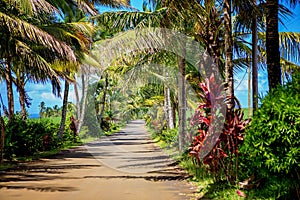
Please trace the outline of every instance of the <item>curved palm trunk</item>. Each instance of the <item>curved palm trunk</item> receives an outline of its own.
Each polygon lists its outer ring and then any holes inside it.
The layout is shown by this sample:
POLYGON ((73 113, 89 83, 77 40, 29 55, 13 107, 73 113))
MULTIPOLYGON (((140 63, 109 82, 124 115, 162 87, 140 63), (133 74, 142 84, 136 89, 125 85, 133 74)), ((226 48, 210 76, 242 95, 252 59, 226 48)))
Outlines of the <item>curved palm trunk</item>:
POLYGON ((266 31, 266 42, 267 64, 268 76, 269 86, 269 90, 276 88, 278 84, 281 84, 281 78, 280 59, 279 44, 278 23, 278 0, 267 0, 266 3, 267 10, 266 21, 267 26, 266 31))
POLYGON ((69 87, 69 83, 66 79, 65 82, 64 95, 63 102, 62 111, 60 127, 58 135, 58 138, 61 138, 63 134, 65 127, 66 120, 67 114, 67 107, 68 101, 69 87))
POLYGON ((25 78, 23 73, 19 70, 15 72, 16 76, 16 78, 17 79, 13 80, 17 88, 19 95, 19 102, 21 110, 21 115, 23 120, 25 120, 27 118, 26 107, 26 100, 25 83, 25 78))
POLYGON ((225 55, 226 59, 225 64, 225 86, 227 101, 226 106, 227 104, 227 109, 228 113, 232 113, 231 112, 234 108, 234 85, 233 72, 232 51, 232 35, 231 14, 231 0, 224 0, 224 13, 225 33, 225 55))
POLYGON ((14 113, 14 105, 13 88, 13 82, 12 78, 11 65, 10 60, 8 57, 5 61, 5 77, 7 88, 8 107, 8 117, 10 121, 13 117, 14 113))

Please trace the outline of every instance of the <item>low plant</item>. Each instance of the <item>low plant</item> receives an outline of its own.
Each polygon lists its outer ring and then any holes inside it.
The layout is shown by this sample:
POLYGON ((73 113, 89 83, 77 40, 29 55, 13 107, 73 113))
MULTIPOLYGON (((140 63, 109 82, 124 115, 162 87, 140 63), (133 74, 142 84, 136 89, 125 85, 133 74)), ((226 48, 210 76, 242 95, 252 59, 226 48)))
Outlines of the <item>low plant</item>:
POLYGON ((190 148, 190 155, 195 158, 200 166, 205 165, 209 171, 213 174, 217 182, 225 178, 228 182, 233 183, 237 181, 238 157, 238 151, 244 137, 243 133, 249 121, 243 119, 243 114, 240 110, 236 110, 231 113, 222 112, 222 106, 224 98, 222 94, 222 86, 216 82, 213 75, 203 83, 201 83, 200 86, 202 90, 202 98, 203 102, 200 104, 191 120, 191 126, 197 126, 198 131, 190 148), (221 123, 225 121, 225 124, 221 123))

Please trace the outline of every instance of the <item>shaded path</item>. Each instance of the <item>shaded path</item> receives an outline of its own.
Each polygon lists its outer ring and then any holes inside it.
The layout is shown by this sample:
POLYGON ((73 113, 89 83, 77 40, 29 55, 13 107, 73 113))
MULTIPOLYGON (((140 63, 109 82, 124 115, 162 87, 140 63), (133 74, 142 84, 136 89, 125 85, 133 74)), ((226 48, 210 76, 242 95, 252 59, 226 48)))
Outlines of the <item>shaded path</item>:
POLYGON ((99 140, 77 148, 63 152, 53 157, 30 163, 19 165, 17 169, 0 172, 0 200, 19 199, 54 199, 58 200, 62 199, 67 200, 86 199, 113 200, 122 199, 126 200, 161 199, 192 199, 194 188, 183 179, 188 175, 174 165, 172 160, 161 151, 149 138, 149 134, 146 130, 143 121, 136 120, 131 122, 119 132, 112 136, 108 137, 104 137, 99 140))

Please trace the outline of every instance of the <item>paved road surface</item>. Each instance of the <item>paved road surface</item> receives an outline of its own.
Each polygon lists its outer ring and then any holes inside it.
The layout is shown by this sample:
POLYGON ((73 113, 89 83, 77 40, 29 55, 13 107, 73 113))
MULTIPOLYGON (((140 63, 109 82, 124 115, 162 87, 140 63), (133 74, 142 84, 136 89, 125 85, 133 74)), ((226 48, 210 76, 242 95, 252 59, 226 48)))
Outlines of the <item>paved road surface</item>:
POLYGON ((77 148, 63 152, 53 157, 30 163, 22 164, 17 169, 0 172, 0 200, 20 199, 21 200, 41 200, 45 199, 64 200, 129 200, 162 200, 193 199, 195 188, 183 179, 187 174, 174 165, 173 161, 166 155, 150 140, 143 121, 136 120, 131 122, 119 132, 112 136, 102 138, 99 140, 77 148))

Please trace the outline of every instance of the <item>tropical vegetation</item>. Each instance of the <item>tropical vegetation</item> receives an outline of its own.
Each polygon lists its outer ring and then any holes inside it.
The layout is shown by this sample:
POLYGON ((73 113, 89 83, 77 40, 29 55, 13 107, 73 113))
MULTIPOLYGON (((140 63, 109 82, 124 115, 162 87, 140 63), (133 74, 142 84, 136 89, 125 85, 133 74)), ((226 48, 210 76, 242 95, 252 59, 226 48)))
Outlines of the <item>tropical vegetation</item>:
POLYGON ((283 19, 293 15, 290 9, 299 1, 286 1, 282 4, 276 0, 247 0, 243 1, 231 0, 160 0, 144 1, 142 11, 135 10, 128 0, 113 0, 109 1, 95 0, 35 0, 0 0, 0 81, 6 88, 7 105, 3 102, 1 90, 0 122, 1 134, 1 162, 27 157, 73 144, 84 138, 96 138, 115 131, 126 122, 133 119, 143 118, 156 141, 166 149, 177 152, 176 157, 184 168, 188 170, 199 185, 201 198, 218 199, 239 199, 247 196, 252 199, 285 199, 300 198, 300 178, 299 174, 300 162, 300 152, 298 139, 300 135, 299 84, 300 78, 299 74, 300 32, 278 32, 278 25, 283 19), (39 105, 31 105, 31 99, 26 90, 26 86, 28 82, 36 84, 51 84, 53 94, 62 99, 62 106, 47 107, 44 101, 39 105), (246 118, 235 94, 236 73, 248 69, 249 111, 253 112, 246 118), (258 81, 258 70, 266 70, 269 92, 259 100, 258 81), (31 106, 39 106, 39 119, 30 119, 27 110, 31 106), (14 104, 16 97, 14 87, 18 94, 21 111, 16 113, 14 104), (120 9, 101 13, 100 5, 120 9), (71 87, 75 94, 75 102, 69 102, 71 87))

